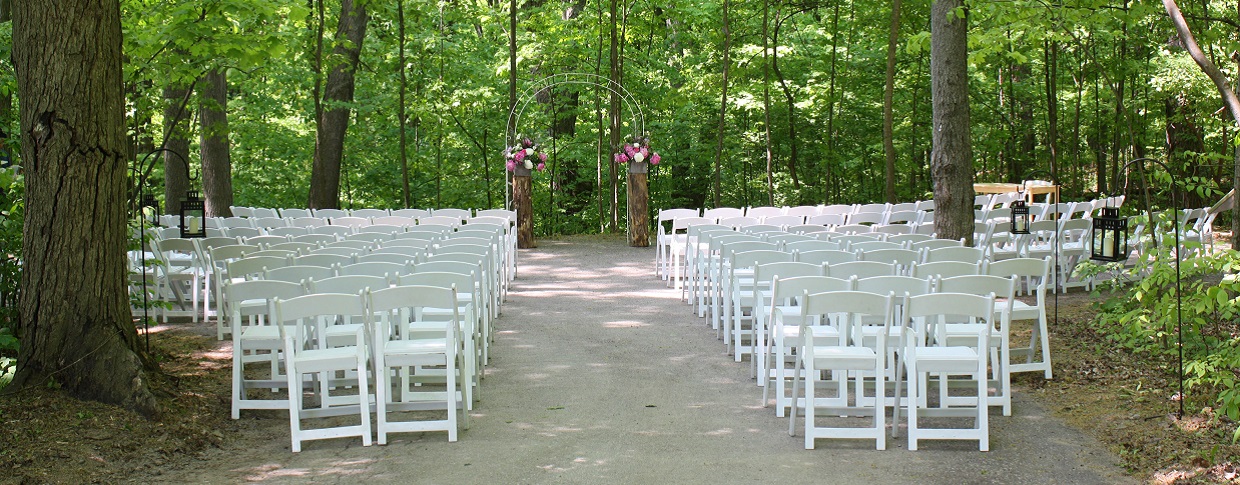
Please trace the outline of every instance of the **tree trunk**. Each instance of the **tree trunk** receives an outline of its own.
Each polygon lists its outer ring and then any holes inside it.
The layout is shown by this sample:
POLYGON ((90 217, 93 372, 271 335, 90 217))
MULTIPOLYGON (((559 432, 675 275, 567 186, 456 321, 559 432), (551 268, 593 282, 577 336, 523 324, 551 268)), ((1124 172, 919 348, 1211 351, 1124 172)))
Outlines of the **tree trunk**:
MULTIPOLYGON (((617 0, 611 0, 609 15, 610 22, 609 79, 618 86, 621 82, 618 24, 618 13, 617 0)), ((609 117, 610 148, 614 152, 619 149, 622 139, 620 121, 620 95, 612 88, 608 113, 609 117)), ((609 177, 611 193, 610 206, 609 230, 614 233, 618 230, 618 180, 615 163, 609 163, 609 177)))
MULTIPOLYGON (((1240 99, 1229 84, 1225 75, 1204 55, 1181 12, 1175 0, 1163 0, 1164 6, 1175 27, 1180 38, 1191 57, 1199 67, 1213 82, 1234 122, 1240 127, 1240 99)), ((1232 226, 1233 230, 1232 249, 1240 249, 1240 237, 1235 236, 1240 233, 1240 203, 1235 203, 1232 210, 1232 226)), ((1236 197, 1240 197, 1240 148, 1236 148, 1234 166, 1233 188, 1236 192, 1236 197)))
POLYGON ((893 0, 886 57, 886 65, 885 86, 883 102, 883 143, 886 161, 885 171, 886 187, 886 202, 891 203, 896 203, 896 153, 894 143, 894 114, 893 110, 894 92, 894 83, 896 63, 896 56, 899 33, 901 0, 893 0))
POLYGON ((723 39, 721 68, 722 72, 721 89, 721 105, 720 105, 714 165, 714 186, 713 201, 714 207, 719 207, 721 203, 721 171, 725 133, 725 126, 727 108, 730 66, 730 50, 731 34, 729 24, 729 14, 730 0, 723 0, 722 33, 723 39))
POLYGON ((524 249, 537 247, 534 239, 532 215, 533 208, 532 199, 531 174, 524 167, 518 166, 514 172, 513 181, 513 201, 515 210, 517 214, 517 225, 518 247, 524 249))
POLYGON ((766 169, 765 167, 767 199, 767 205, 774 206, 773 156, 771 133, 771 119, 770 112, 771 108, 770 89, 770 57, 769 14, 770 0, 762 0, 763 8, 762 33, 763 45, 762 63, 763 67, 763 112, 764 142, 766 169))
POLYGON ((629 245, 633 247, 649 247, 649 196, 647 172, 647 163, 641 163, 626 163, 629 167, 627 175, 627 197, 628 233, 629 245))
POLYGON ((191 91, 185 86, 168 85, 163 92, 165 101, 164 112, 164 148, 177 154, 163 153, 165 193, 165 214, 179 214, 180 202, 190 187, 188 159, 190 146, 189 135, 189 112, 186 100, 191 91))
POLYGON ((227 80, 223 70, 218 69, 210 71, 203 76, 202 100, 200 107, 201 131, 200 147, 201 151, 203 193, 207 217, 228 217, 232 215, 230 208, 233 203, 233 194, 231 180, 231 167, 227 113, 227 80))
POLYGON ((931 33, 932 143, 931 165, 936 209, 935 230, 939 238, 954 239, 965 239, 967 245, 971 245, 973 232, 972 190, 973 158, 970 140, 970 127, 968 95, 967 18, 957 17, 957 12, 963 12, 961 0, 934 0, 931 11, 931 33))
MULTIPOLYGON (((1058 123, 1058 68, 1058 42, 1044 41, 1044 55, 1046 82, 1045 82, 1048 124, 1047 129, 1047 146, 1049 150, 1051 167, 1056 167, 1053 171, 1057 172, 1059 164, 1058 141, 1059 132, 1058 123)), ((1014 182, 1022 182, 1024 178, 1023 171, 1019 179, 1014 182)))
POLYGON ((9 390, 32 386, 57 385, 74 396, 116 404, 152 417, 158 406, 149 390, 135 328, 129 312, 126 289, 127 271, 126 168, 122 90, 120 9, 118 1, 63 0, 52 6, 39 2, 15 2, 12 57, 17 78, 26 184, 22 285, 18 331, 21 341, 18 371, 9 390))
MULTIPOLYGON (((404 11, 404 0, 397 0, 399 85, 397 115, 399 126, 399 141, 400 163, 402 178, 402 207, 411 208, 410 183, 407 146, 407 119, 405 98, 407 89, 405 42, 406 42, 404 11)), ((488 184, 488 197, 490 192, 488 184)))
POLYGON ((308 204, 310 208, 339 208, 340 180, 344 141, 351 110, 346 106, 354 101, 354 76, 358 65, 368 19, 365 4, 354 0, 343 0, 340 19, 335 37, 335 45, 329 58, 336 62, 330 66, 323 93, 324 110, 317 124, 316 148, 311 177, 308 204))
POLYGON ((796 113, 796 107, 792 91, 780 68, 778 51, 782 20, 788 19, 777 20, 772 37, 772 53, 771 68, 781 86, 781 90, 784 96, 787 108, 789 154, 787 166, 794 190, 800 190, 800 184, 796 169, 799 162, 799 143, 797 134, 796 113))

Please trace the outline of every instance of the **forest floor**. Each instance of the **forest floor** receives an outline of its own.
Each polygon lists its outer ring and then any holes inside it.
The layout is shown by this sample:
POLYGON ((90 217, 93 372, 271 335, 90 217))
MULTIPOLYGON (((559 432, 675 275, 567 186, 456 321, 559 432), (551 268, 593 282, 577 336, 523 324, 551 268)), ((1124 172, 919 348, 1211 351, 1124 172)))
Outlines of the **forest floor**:
MULTIPOLYGON (((176 323, 151 329, 150 348, 161 364, 161 373, 151 380, 163 410, 157 419, 150 420, 112 406, 70 399, 53 387, 28 388, 0 399, 0 483, 101 483, 151 481, 227 450, 243 450, 274 441, 287 443, 287 424, 270 411, 258 419, 229 420, 230 343, 214 339, 214 329, 204 324, 176 323)), ((1176 390, 1168 372, 1173 364, 1118 350, 1089 326, 1095 300, 1083 291, 1075 291, 1058 297, 1058 321, 1050 326, 1054 358, 1054 380, 1027 373, 1014 378, 1017 397, 1027 396, 1039 407, 1102 443, 1133 479, 1153 483, 1212 483, 1236 481, 1240 451, 1229 439, 1236 424, 1212 415, 1209 410, 1191 410, 1185 420, 1174 420, 1176 390)), ((580 237, 561 241, 590 246, 623 244, 614 238, 580 237)), ((651 279, 643 285, 660 288, 661 284, 651 279)), ((639 265, 649 266, 648 257, 643 255, 639 265)), ((1028 446, 1057 446, 1046 442, 1028 446)))

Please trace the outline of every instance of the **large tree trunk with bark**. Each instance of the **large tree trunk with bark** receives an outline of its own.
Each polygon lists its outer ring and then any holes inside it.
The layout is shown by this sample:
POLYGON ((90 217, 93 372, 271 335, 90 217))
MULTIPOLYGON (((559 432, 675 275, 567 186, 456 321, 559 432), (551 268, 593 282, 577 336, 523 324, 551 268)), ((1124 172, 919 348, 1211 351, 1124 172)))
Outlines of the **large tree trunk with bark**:
POLYGON ((721 97, 714 163, 714 174, 713 207, 719 207, 721 203, 721 171, 723 156, 723 147, 724 143, 730 68, 730 49, 731 39, 729 11, 730 4, 729 0, 724 0, 722 15, 722 50, 721 69, 722 73, 721 86, 721 97))
POLYGON ((156 403, 150 391, 126 294, 127 264, 126 168, 121 69, 121 32, 118 0, 62 0, 53 6, 42 2, 15 2, 12 55, 17 77, 26 183, 26 216, 24 229, 22 285, 18 331, 21 341, 17 375, 9 389, 55 384, 75 396, 121 405, 149 416, 157 413, 156 403))
POLYGON ((629 167, 627 175, 627 195, 628 235, 629 245, 633 247, 649 247, 649 194, 647 174, 647 163, 642 163, 626 163, 629 167))
POLYGON ((344 141, 351 110, 345 106, 354 100, 354 77, 358 65, 368 19, 365 4, 352 0, 343 0, 341 14, 335 37, 335 45, 329 58, 336 62, 330 66, 323 93, 324 109, 317 123, 316 148, 311 177, 308 206, 312 208, 339 208, 340 178, 344 141))
POLYGON ((227 112, 227 81, 225 73, 221 68, 203 74, 200 111, 201 128, 200 135, 203 192, 207 217, 231 217, 230 207, 233 203, 233 194, 231 180, 231 166, 227 112))
POLYGON ((970 125, 968 97, 967 20, 956 15, 963 10, 961 0, 934 0, 931 11, 931 54, 932 138, 931 169, 934 186, 934 198, 936 207, 935 228, 938 237, 949 239, 964 239, 971 245, 973 232, 973 190, 972 186, 973 164, 970 137, 970 125))
POLYGON ((177 154, 163 153, 165 196, 165 214, 179 214, 181 200, 190 186, 188 159, 190 144, 188 136, 189 126, 189 111, 187 103, 189 88, 183 85, 170 85, 164 89, 164 148, 177 154))

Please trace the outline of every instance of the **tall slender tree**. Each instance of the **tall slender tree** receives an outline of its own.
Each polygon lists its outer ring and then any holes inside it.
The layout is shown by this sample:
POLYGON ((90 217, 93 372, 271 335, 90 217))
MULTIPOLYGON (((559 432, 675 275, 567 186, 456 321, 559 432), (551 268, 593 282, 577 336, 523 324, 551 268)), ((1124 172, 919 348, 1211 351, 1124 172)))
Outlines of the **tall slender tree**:
POLYGON ((44 2, 14 2, 13 53, 20 103, 22 149, 27 182, 19 324, 21 343, 17 374, 8 389, 55 385, 77 396, 116 404, 153 416, 158 408, 148 388, 145 363, 128 306, 126 289, 127 265, 126 168, 122 90, 120 6, 118 0, 63 0, 51 5, 44 2))
POLYGON ((202 178, 204 197, 207 215, 213 217, 227 217, 232 216, 230 206, 233 206, 232 173, 228 128, 227 101, 227 79, 224 69, 214 69, 203 75, 200 114, 201 127, 200 134, 200 146, 202 166, 202 178))
POLYGON ((343 0, 333 48, 327 77, 323 87, 322 100, 324 105, 317 121, 315 154, 312 170, 308 200, 309 208, 338 208, 340 197, 340 179, 344 150, 344 142, 351 111, 348 105, 354 101, 355 76, 360 60, 360 54, 369 17, 364 0, 343 0))

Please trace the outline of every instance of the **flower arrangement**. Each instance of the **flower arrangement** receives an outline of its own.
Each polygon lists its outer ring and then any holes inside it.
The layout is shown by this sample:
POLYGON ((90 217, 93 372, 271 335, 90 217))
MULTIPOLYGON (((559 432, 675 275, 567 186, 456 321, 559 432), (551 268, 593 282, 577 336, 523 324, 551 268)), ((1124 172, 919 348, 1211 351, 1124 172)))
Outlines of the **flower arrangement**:
POLYGON ((619 150, 614 154, 614 159, 615 163, 623 163, 630 162, 635 163, 648 162, 652 165, 658 165, 661 160, 660 154, 649 149, 649 137, 645 136, 635 136, 621 146, 619 150))
POLYGON ((520 163, 525 169, 530 170, 536 169, 540 171, 545 170, 545 163, 547 158, 547 154, 540 151, 539 145, 531 139, 523 136, 516 146, 509 147, 505 152, 506 164, 507 171, 513 171, 520 163), (537 158, 537 164, 533 163, 535 158, 537 158))

